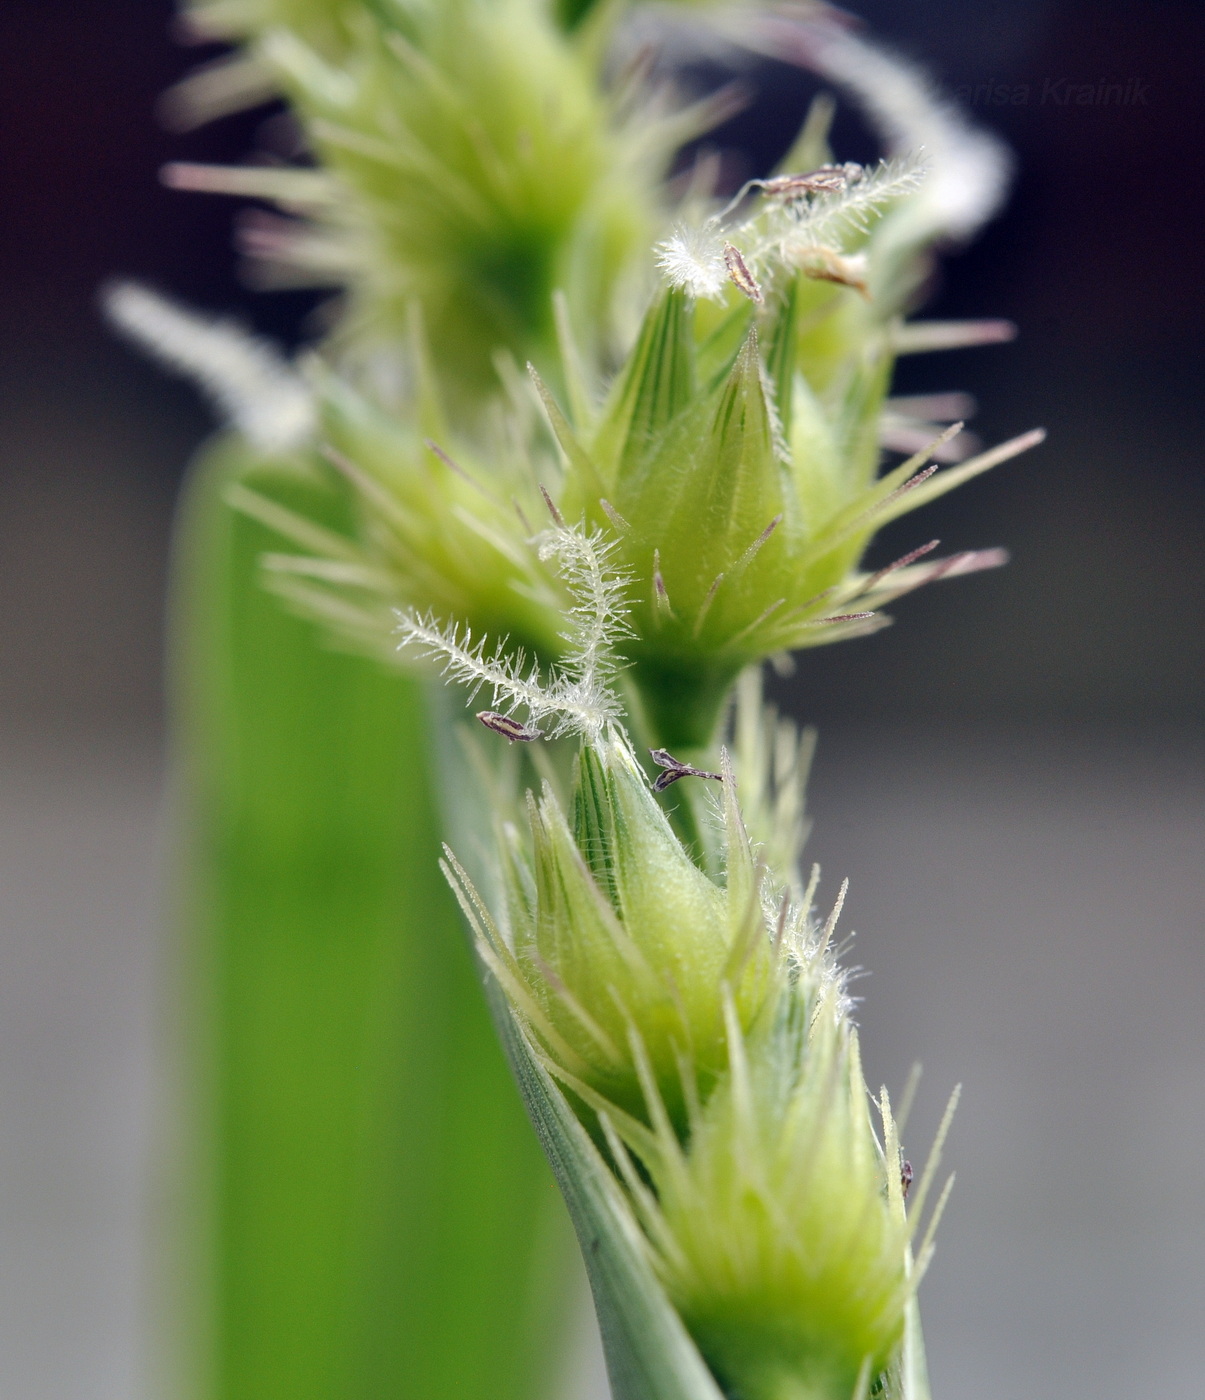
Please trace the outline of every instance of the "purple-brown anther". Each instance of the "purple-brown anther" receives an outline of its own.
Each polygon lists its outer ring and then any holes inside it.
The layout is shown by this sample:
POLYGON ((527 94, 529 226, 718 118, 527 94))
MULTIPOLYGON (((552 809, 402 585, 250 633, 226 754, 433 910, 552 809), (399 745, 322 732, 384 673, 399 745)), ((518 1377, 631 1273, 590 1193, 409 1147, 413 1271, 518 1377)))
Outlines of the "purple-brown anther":
POLYGON ((512 742, 532 742, 543 736, 541 730, 525 725, 511 717, 491 710, 478 711, 476 716, 484 726, 512 742))
POLYGON ((653 785, 655 792, 662 792, 681 778, 694 777, 723 781, 723 774, 699 769, 676 759, 664 749, 654 749, 649 751, 654 762, 665 771, 658 776, 653 785))
POLYGON ((741 292, 758 305, 764 304, 764 296, 760 287, 744 260, 740 250, 730 243, 725 243, 723 255, 730 279, 741 292))
POLYGON ((846 187, 854 176, 862 173, 860 168, 851 164, 844 166, 823 166, 811 172, 798 174, 788 174, 771 178, 761 182, 761 187, 766 196, 790 200, 807 194, 838 192, 846 187))

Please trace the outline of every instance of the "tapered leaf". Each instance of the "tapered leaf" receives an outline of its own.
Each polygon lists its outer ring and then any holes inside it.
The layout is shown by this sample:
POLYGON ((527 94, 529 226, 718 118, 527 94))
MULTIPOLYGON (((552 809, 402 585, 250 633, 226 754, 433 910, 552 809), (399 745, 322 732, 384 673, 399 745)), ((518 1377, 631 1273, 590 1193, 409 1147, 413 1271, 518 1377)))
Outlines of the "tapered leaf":
POLYGON ((232 482, 260 488, 327 527, 347 528, 348 495, 335 481, 261 462, 230 437, 205 453, 194 469, 177 536, 175 612, 175 721, 183 768, 183 924, 190 1063, 191 1161, 204 1164, 190 1264, 193 1347, 185 1386, 199 1400, 529 1400, 542 1394, 563 1310, 567 1226, 498 1048, 449 893, 440 881, 422 691, 377 663, 328 648, 313 625, 293 617, 262 586, 259 556, 278 542, 264 525, 232 511, 224 499, 232 482))

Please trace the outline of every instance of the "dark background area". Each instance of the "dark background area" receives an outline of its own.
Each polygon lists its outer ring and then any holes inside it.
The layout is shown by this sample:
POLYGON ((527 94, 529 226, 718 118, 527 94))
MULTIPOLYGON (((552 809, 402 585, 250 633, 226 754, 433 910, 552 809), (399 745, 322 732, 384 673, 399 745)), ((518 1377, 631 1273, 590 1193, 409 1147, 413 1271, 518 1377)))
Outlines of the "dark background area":
MULTIPOLYGON (((899 605, 900 625, 855 647, 828 647, 803 658, 794 687, 800 708, 819 720, 918 713, 981 716, 1190 718, 1200 712, 1205 665, 1205 473, 1201 457, 1200 369, 1205 287, 1196 256, 1203 222, 1201 56, 1205 49, 1205 13, 1190 4, 910 2, 861 6, 873 30, 926 64, 948 91, 969 90, 973 117, 1003 135, 1019 157, 1012 201, 974 246, 945 260, 927 314, 1007 316, 1022 328, 1016 344, 905 361, 901 389, 969 388, 982 404, 976 428, 989 443, 1040 423, 1051 432, 1047 445, 889 531, 878 549, 883 560, 936 533, 950 549, 1005 543, 1014 554, 1007 571, 931 589, 899 605), (1140 100, 1124 105, 1062 105, 1060 83, 1130 83, 1140 100)), ((236 203, 161 189, 155 173, 166 159, 239 160, 249 151, 262 113, 230 119, 187 137, 164 132, 153 117, 157 95, 198 58, 169 37, 170 6, 150 0, 8 0, 0 17, 0 180, 6 215, 0 235, 0 617, 0 708, 42 723, 150 726, 158 722, 161 595, 170 502, 186 460, 209 420, 189 388, 166 379, 109 335, 96 315, 96 288, 111 274, 135 275, 202 307, 237 311, 264 333, 296 341, 313 298, 248 292, 240 283, 229 241, 236 203)), ((777 129, 784 142, 814 83, 784 70, 767 69, 760 105, 734 125, 732 140, 777 129)), ((848 114, 837 128, 847 154, 862 154, 867 138, 848 114)))
MULTIPOLYGON (((1205 1265, 1199 1165, 1205 1158, 1205 734, 1200 723, 1205 665, 1205 470, 1201 449, 1202 63, 1205 15, 1197 4, 1067 0, 877 0, 860 8, 875 31, 921 61, 1017 152, 1018 178, 1009 207, 974 246, 944 262, 928 315, 1011 317, 1022 329, 1015 344, 906 362, 900 388, 973 390, 988 443, 1041 423, 1049 442, 894 528, 875 547, 882 562, 937 534, 950 550, 1001 543, 1013 550, 1008 569, 931 588, 898 605, 899 625, 869 640, 807 653, 783 693, 822 730, 811 800, 826 905, 843 873, 854 879, 842 926, 859 931, 849 958, 874 972, 858 984, 867 1075, 898 1091, 915 1056, 927 1071, 907 1150, 920 1161, 950 1085, 966 1083, 950 1152, 960 1180, 923 1297, 937 1400, 1111 1400, 1200 1394, 1205 1265), (1128 106, 1062 105, 1059 85, 1106 82, 1142 95, 1128 106)), ((138 276, 202 308, 237 312, 264 333, 295 342, 314 299, 246 292, 229 245, 237 203, 164 191, 155 173, 166 159, 239 160, 251 147, 262 113, 179 137, 156 126, 155 99, 199 57, 171 43, 164 0, 4 0, 0 8, 0 673, 0 1391, 33 1400, 151 1400, 147 1253, 157 1140, 168 1115, 154 1097, 172 1028, 157 1024, 155 972, 163 941, 162 615, 173 498, 190 455, 212 424, 191 390, 159 373, 107 334, 96 311, 96 288, 112 274, 138 276)), ((747 144, 764 116, 785 145, 815 83, 768 68, 761 103, 729 133, 747 144)), ((865 155, 866 132, 843 115, 840 156, 865 155)))

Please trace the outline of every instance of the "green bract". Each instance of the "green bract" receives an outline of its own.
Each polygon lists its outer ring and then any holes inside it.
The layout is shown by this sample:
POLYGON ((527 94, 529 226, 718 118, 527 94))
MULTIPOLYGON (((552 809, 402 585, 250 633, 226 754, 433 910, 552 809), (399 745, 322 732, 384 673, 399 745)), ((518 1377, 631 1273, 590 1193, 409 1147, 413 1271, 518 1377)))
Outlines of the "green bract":
POLYGON ((343 643, 392 660, 396 655, 399 607, 416 607, 441 619, 455 618, 477 634, 507 639, 547 661, 560 655, 564 591, 538 558, 529 521, 547 517, 526 457, 500 435, 489 455, 449 434, 437 409, 413 422, 386 414, 341 380, 324 373, 317 377, 316 394, 323 454, 308 445, 295 451, 300 469, 330 477, 345 476, 361 523, 355 535, 343 536, 319 528, 264 494, 240 489, 230 500, 306 551, 305 555, 273 553, 263 559, 269 584, 301 611, 322 620, 343 643), (455 457, 424 435, 424 426, 452 445, 455 457))

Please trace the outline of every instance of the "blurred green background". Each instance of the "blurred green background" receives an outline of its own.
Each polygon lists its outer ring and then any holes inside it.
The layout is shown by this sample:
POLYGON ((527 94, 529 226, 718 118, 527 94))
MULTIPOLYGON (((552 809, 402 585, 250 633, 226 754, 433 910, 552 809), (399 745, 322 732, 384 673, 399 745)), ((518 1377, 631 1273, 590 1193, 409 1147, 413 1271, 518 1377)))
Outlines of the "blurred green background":
MULTIPOLYGON (((983 404, 976 428, 989 441, 1043 423, 1050 442, 881 540, 884 559, 935 534, 951 549, 1004 542, 1014 553, 1008 570, 925 591, 901 605, 899 626, 857 645, 812 652, 781 687, 784 703, 822 728, 812 802, 827 888, 849 873, 855 960, 874 972, 861 984, 869 1075, 899 1087, 914 1056, 927 1064, 911 1149, 917 1156, 951 1081, 968 1084, 950 1153, 961 1177, 925 1302, 936 1394, 998 1400, 1191 1393, 1199 1381, 1194 1342, 1205 1301, 1205 1249, 1194 1167, 1205 1152, 1205 880, 1205 565, 1200 373, 1205 292, 1199 273, 1202 12, 1191 4, 910 2, 860 6, 875 30, 924 62, 1018 153, 1019 177, 1008 212, 938 274, 930 314, 1010 316, 1023 330, 1017 344, 907 363, 902 390, 970 389, 983 404), (1142 100, 1123 105, 1060 103, 1068 84, 1126 83, 1142 100)), ((263 112, 181 138, 155 126, 155 96, 197 58, 169 40, 169 6, 149 0, 8 0, 0 14, 0 242, 0 1276, 0 1391, 43 1400, 148 1396, 146 1258, 164 1038, 155 1018, 163 860, 162 601, 170 513, 183 466, 211 425, 192 395, 110 339, 94 311, 97 284, 113 273, 141 276, 203 307, 239 310, 252 325, 292 343, 304 338, 313 297, 252 294, 239 283, 230 246, 231 204, 162 191, 154 173, 166 158, 239 160, 263 112)), ((785 68, 762 66, 756 104, 721 134, 731 184, 766 167, 788 140, 815 84, 785 68)), ((837 126, 842 156, 869 154, 868 133, 850 113, 837 126)), ((721 77, 714 61, 695 61, 700 86, 721 77)))

